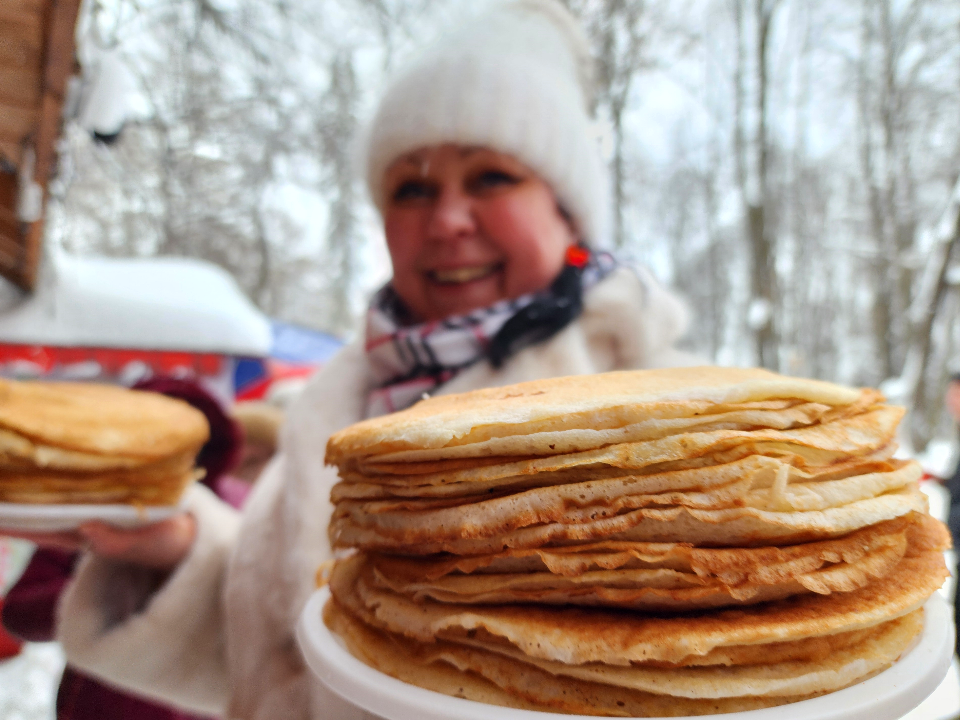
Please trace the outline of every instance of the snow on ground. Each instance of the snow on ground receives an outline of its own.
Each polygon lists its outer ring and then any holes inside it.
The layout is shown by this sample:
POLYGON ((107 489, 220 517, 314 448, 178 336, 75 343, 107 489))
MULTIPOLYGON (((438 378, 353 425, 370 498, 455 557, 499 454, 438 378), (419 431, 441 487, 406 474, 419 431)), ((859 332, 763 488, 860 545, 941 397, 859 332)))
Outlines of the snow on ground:
POLYGON ((52 720, 55 716, 55 694, 64 665, 63 652, 57 643, 27 643, 19 655, 0 663, 0 720, 52 720))

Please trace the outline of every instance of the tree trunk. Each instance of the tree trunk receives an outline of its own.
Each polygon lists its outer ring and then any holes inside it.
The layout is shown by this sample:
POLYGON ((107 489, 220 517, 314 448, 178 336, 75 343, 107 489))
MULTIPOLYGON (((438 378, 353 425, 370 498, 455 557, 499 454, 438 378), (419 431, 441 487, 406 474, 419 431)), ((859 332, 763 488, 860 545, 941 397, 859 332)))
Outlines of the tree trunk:
MULTIPOLYGON (((738 51, 737 86, 736 92, 738 125, 735 139, 740 148, 741 186, 751 267, 750 273, 752 305, 750 315, 755 357, 759 365, 775 370, 779 368, 778 300, 779 292, 776 270, 776 250, 767 215, 769 199, 768 175, 769 167, 769 123, 767 103, 768 83, 768 53, 771 23, 779 0, 754 0, 752 12, 755 20, 755 34, 753 38, 753 78, 755 82, 752 106, 753 125, 752 132, 746 132, 745 93, 742 87, 746 55, 741 46, 738 51)), ((742 41, 745 36, 742 29, 745 14, 739 3, 736 7, 736 18, 738 22, 738 38, 742 41)))
POLYGON ((958 178, 950 200, 935 229, 935 248, 930 254, 924 277, 908 317, 911 327, 911 343, 907 350, 902 379, 906 385, 906 399, 913 415, 910 424, 911 440, 915 451, 922 451, 930 440, 931 430, 928 424, 922 421, 929 377, 934 322, 948 288, 947 278, 952 258, 960 255, 960 178, 958 178))

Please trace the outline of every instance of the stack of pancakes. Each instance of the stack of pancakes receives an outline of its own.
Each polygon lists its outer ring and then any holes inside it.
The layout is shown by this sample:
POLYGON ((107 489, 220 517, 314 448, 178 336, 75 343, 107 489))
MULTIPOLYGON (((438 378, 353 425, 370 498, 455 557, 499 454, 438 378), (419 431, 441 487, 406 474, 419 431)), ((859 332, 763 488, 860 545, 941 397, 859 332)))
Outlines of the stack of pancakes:
POLYGON ((204 415, 185 402, 154 393, 135 391, 107 385, 70 383, 16 382, 0 380, 0 502, 25 503, 123 503, 141 505, 174 505, 188 484, 202 474, 194 466, 196 454, 209 437, 209 429, 204 415))
POLYGON ((917 463, 893 459, 895 431, 903 410, 885 405, 879 393, 754 370, 687 368, 553 379, 426 400, 404 412, 360 423, 332 437, 326 458, 341 469, 330 532, 335 547, 359 549, 334 568, 325 620, 359 658, 397 678, 442 692, 501 705, 576 713, 623 716, 676 716, 729 712, 783 704, 839 689, 884 670, 909 647, 923 627, 923 603, 948 576, 941 553, 950 543, 946 528, 927 514, 917 463))

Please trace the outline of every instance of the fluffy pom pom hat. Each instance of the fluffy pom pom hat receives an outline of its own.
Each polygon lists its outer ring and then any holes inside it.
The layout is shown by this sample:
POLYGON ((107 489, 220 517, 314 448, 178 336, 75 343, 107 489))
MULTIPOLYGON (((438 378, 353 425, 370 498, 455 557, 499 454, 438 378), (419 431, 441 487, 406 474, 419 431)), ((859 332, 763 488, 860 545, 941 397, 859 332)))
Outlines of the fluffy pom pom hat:
POLYGON ((582 241, 594 246, 605 240, 609 218, 608 178, 591 117, 593 66, 588 44, 576 21, 558 0, 509 0, 498 2, 445 33, 413 59, 388 85, 366 134, 363 159, 369 191, 375 204, 383 211, 386 201, 383 183, 386 168, 401 155, 425 147, 447 143, 485 147, 511 155, 529 167, 551 186, 562 208, 571 215, 582 241))

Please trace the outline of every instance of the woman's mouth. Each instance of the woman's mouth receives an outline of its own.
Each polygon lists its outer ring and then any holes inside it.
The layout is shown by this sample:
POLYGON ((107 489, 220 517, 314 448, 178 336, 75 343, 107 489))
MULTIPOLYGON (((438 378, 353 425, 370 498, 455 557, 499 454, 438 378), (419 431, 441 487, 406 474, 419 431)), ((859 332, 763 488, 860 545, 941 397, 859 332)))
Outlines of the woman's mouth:
POLYGON ((458 267, 458 268, 428 270, 426 274, 429 279, 436 283, 446 285, 454 285, 467 283, 484 278, 496 272, 502 267, 502 263, 492 263, 483 265, 458 267))

